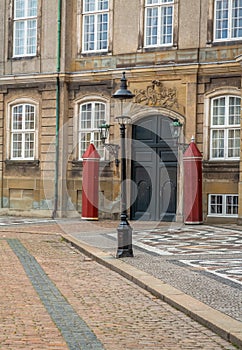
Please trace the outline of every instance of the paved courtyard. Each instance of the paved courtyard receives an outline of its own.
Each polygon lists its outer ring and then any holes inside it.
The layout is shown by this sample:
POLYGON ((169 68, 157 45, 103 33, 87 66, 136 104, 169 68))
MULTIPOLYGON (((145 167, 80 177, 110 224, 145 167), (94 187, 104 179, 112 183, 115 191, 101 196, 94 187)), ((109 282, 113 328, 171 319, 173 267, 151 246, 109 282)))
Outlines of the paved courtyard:
POLYGON ((132 349, 139 350, 144 349, 151 350, 198 349, 211 350, 222 349, 231 350, 236 348, 196 322, 117 274, 101 266, 63 242, 60 237, 54 234, 44 234, 22 233, 25 229, 21 228, 21 232, 5 231, 0 233, 0 309, 1 313, 0 322, 1 329, 0 340, 0 349, 7 350, 49 349, 96 350, 106 349, 115 350, 132 349))
MULTIPOLYGON (((133 349, 137 350, 168 349, 176 350, 203 349, 236 349, 233 345, 222 339, 217 335, 144 290, 77 251, 61 239, 61 232, 65 233, 113 255, 116 253, 116 221, 84 222, 77 220, 62 220, 58 221, 9 218, 0 218, 0 225, 0 321, 1 332, 0 339, 0 349, 61 349, 95 349, 133 349)), ((235 320, 242 322, 241 249, 241 232, 237 227, 187 226, 172 226, 132 222, 134 251, 135 257, 122 259, 126 263, 148 273, 219 311, 235 320)))

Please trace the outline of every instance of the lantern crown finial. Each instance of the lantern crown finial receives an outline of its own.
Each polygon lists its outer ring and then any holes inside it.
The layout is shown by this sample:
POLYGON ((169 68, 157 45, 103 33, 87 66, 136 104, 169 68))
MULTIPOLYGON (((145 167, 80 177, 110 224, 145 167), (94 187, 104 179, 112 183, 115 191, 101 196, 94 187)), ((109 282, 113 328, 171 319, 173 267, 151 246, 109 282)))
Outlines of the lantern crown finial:
POLYGON ((132 99, 135 95, 129 90, 127 88, 127 80, 125 76, 125 72, 123 72, 122 77, 120 81, 121 81, 120 88, 111 96, 114 98, 122 100, 128 99, 132 99))

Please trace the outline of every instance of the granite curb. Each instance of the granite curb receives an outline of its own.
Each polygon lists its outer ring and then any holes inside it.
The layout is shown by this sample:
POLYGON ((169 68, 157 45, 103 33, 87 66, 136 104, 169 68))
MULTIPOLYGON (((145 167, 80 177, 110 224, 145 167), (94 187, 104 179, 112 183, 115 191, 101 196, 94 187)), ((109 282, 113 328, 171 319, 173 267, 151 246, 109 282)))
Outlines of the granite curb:
POLYGON ((242 323, 225 314, 222 313, 171 286, 159 279, 130 265, 126 262, 116 258, 108 253, 81 241, 68 234, 62 233, 61 235, 64 240, 72 245, 86 255, 102 265, 116 272, 152 294, 162 300, 189 316, 196 321, 205 326, 226 340, 237 346, 240 349, 242 349, 242 323))

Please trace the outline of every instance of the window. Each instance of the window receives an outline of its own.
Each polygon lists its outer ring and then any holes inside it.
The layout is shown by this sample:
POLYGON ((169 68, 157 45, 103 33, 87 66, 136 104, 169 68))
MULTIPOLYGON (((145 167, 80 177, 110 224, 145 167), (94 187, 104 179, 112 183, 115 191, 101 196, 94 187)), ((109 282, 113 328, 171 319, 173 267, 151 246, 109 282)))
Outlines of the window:
POLYGON ((93 142, 96 148, 99 153, 101 158, 105 157, 104 156, 104 151, 100 137, 99 126, 104 119, 105 121, 106 111, 106 104, 99 102, 89 102, 80 105, 79 116, 79 159, 81 159, 83 154, 86 150, 90 143, 93 142))
POLYGON ((25 56, 31 56, 36 55, 37 41, 37 0, 14 0, 14 38, 13 53, 14 57, 25 56))
POLYGON ((109 11, 108 13, 109 7, 109 0, 84 0, 83 3, 83 52, 106 51, 108 50, 108 33, 109 11))
POLYGON ((241 98, 234 96, 222 96, 224 97, 214 98, 211 104, 210 145, 210 159, 215 160, 223 159, 224 160, 228 160, 239 159, 240 155, 240 124, 241 102, 241 98))
POLYGON ((242 0, 216 0, 215 3, 215 22, 214 20, 215 26, 214 30, 215 36, 215 41, 228 40, 242 39, 242 0))
POLYGON ((214 216, 237 216, 238 214, 238 195, 230 194, 210 194, 209 197, 209 215, 214 216))
POLYGON ((146 0, 145 15, 145 47, 164 46, 171 46, 173 43, 173 26, 174 0, 146 0))
POLYGON ((19 104, 12 107, 11 122, 11 159, 16 160, 30 160, 34 159, 35 154, 36 124, 36 106, 29 104, 19 104))

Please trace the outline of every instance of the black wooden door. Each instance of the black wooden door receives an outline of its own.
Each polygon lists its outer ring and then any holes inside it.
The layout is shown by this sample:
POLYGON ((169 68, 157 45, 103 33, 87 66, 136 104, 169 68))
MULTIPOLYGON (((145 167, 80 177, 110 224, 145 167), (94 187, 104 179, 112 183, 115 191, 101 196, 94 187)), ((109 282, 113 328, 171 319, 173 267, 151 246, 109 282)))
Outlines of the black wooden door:
POLYGON ((131 219, 155 220, 172 221, 175 219, 176 211, 177 175, 177 151, 174 140, 171 135, 170 125, 171 119, 160 116, 150 116, 140 121, 135 125, 133 125, 132 160, 132 171, 131 176, 133 181, 133 185, 131 189, 131 199, 132 203, 131 210, 131 219))

